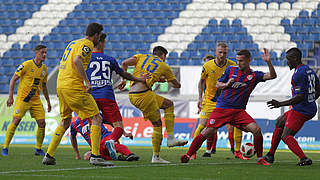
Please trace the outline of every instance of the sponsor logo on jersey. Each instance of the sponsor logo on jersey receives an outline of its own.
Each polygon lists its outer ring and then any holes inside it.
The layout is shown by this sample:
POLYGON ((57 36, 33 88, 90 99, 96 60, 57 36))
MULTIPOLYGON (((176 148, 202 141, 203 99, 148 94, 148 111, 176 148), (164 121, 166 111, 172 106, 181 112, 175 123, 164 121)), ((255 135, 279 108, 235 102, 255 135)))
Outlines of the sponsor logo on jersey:
POLYGON ((82 49, 83 53, 81 54, 84 56, 86 56, 90 53, 91 49, 87 46, 84 45, 82 49))

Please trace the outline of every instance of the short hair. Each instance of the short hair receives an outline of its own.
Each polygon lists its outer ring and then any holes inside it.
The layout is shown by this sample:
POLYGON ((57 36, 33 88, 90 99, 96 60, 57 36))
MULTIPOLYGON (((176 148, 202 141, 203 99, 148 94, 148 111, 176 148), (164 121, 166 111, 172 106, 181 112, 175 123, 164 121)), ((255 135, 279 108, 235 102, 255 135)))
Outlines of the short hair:
POLYGON ((301 51, 297 48, 292 48, 290 49, 286 52, 286 56, 295 57, 299 60, 301 60, 302 56, 302 55, 301 51))
POLYGON ((48 48, 44 45, 41 44, 37 45, 34 49, 34 51, 36 51, 40 50, 44 48, 48 48))
POLYGON ((251 57, 251 54, 249 50, 245 49, 243 49, 241 50, 236 54, 240 56, 243 55, 248 59, 252 58, 251 57))
POLYGON ((103 30, 103 26, 101 24, 95 23, 91 23, 87 26, 86 31, 86 36, 93 36, 97 33, 99 33, 103 30))
POLYGON ((218 47, 227 48, 229 46, 227 44, 223 42, 219 42, 216 47, 218 47))
POLYGON ((206 54, 203 58, 203 61, 207 61, 205 60, 207 59, 211 60, 214 59, 214 56, 210 54, 206 54))
POLYGON ((155 55, 160 56, 164 54, 165 55, 169 54, 168 53, 168 52, 164 47, 160 46, 157 46, 153 48, 153 55, 155 55))
MULTIPOLYGON (((105 33, 101 33, 99 38, 99 42, 104 42, 106 38, 107 35, 105 33)), ((97 47, 98 44, 97 44, 93 47, 97 47)))

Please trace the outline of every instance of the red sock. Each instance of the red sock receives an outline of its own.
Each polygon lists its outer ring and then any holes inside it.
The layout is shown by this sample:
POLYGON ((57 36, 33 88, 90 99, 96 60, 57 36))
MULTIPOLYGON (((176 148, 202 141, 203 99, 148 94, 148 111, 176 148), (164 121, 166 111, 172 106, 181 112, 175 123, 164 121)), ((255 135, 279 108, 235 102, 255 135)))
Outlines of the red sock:
POLYGON ((206 139, 202 134, 199 134, 192 142, 192 144, 191 144, 187 153, 187 155, 191 156, 192 155, 200 148, 202 144, 206 139))
POLYGON ((254 136, 254 147, 257 153, 257 157, 260 158, 258 157, 262 157, 263 149, 263 136, 261 135, 259 136, 254 136))
POLYGON ((283 128, 278 127, 276 126, 273 132, 272 140, 271 145, 269 152, 271 154, 275 154, 277 148, 281 140, 281 136, 283 132, 283 128))
POLYGON ((229 131, 228 136, 229 140, 231 149, 234 149, 234 131, 230 132, 229 131))
POLYGON ((215 149, 214 150, 216 149, 217 137, 217 133, 216 131, 213 135, 213 140, 212 144, 211 149, 215 149))
POLYGON ((214 134, 210 136, 207 138, 207 147, 206 148, 207 150, 211 150, 211 146, 212 148, 214 138, 214 134))
POLYGON ((116 151, 122 154, 127 156, 132 153, 128 148, 127 146, 120 144, 116 143, 115 145, 116 151))
POLYGON ((114 128, 114 129, 111 135, 111 139, 115 141, 118 141, 119 139, 122 135, 124 130, 122 128, 118 127, 114 128))
POLYGON ((291 151, 295 154, 301 159, 303 157, 305 157, 305 155, 300 147, 298 143, 293 136, 289 135, 285 137, 284 136, 283 140, 287 145, 291 151))

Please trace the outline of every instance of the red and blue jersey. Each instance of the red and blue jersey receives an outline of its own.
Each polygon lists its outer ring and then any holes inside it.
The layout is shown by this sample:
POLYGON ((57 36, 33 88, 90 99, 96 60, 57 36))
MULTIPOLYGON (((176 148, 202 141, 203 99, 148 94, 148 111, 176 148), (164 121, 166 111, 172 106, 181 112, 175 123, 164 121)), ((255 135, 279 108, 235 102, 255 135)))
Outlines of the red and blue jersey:
MULTIPOLYGON (((72 122, 70 128, 70 132, 71 136, 76 136, 77 133, 80 133, 82 137, 86 140, 89 145, 91 145, 90 134, 90 127, 89 120, 87 119, 82 120, 78 117, 75 121, 72 122)), ((111 134, 111 132, 110 132, 105 128, 103 124, 101 126, 101 140, 105 137, 111 134)))
POLYGON ((87 68, 86 73, 93 89, 92 93, 91 93, 94 99, 100 99, 105 98, 110 99, 115 101, 115 97, 114 92, 112 86, 112 73, 113 71, 119 74, 124 70, 120 67, 115 58, 108 56, 103 53, 99 52, 93 52, 92 55, 90 62, 87 68))
POLYGON ((299 94, 304 94, 304 99, 302 102, 292 106, 292 109, 305 115, 311 118, 315 115, 317 111, 317 107, 315 101, 316 95, 316 87, 319 83, 319 79, 316 74, 309 66, 302 64, 296 68, 291 80, 292 89, 291 87, 292 94, 292 98, 293 97, 299 94))
POLYGON ((251 70, 245 73, 238 68, 240 67, 233 66, 229 66, 225 71, 218 81, 224 83, 229 82, 227 81, 233 77, 234 81, 230 87, 223 90, 218 98, 216 107, 218 108, 231 109, 246 109, 246 107, 249 97, 253 90, 259 82, 264 82, 263 78, 264 74, 263 72, 259 71, 253 71, 251 70))

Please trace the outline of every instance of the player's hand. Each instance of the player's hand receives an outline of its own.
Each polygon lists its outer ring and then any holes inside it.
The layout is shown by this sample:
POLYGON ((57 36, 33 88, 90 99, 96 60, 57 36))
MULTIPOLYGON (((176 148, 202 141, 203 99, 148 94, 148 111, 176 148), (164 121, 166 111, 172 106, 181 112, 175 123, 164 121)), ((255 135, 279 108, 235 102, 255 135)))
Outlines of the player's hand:
POLYGON ((86 83, 85 90, 85 92, 89 93, 93 92, 91 91, 93 90, 91 85, 89 84, 91 83, 86 83))
POLYGON ((160 76, 159 80, 157 81, 160 82, 167 82, 167 78, 166 80, 165 76, 160 76))
POLYGON ((197 114, 199 114, 201 112, 202 106, 202 99, 199 99, 197 106, 198 106, 198 110, 197 114))
POLYGON ((231 80, 230 78, 226 84, 226 87, 230 87, 231 85, 234 81, 234 79, 232 77, 231 80))
POLYGON ((270 55, 268 49, 264 48, 264 54, 262 55, 262 59, 266 62, 270 62, 271 60, 270 59, 270 55))
POLYGON ((81 160, 81 157, 79 153, 76 154, 76 159, 79 160, 81 160))
POLYGON ((275 108, 279 108, 281 105, 282 104, 278 101, 273 99, 272 100, 267 102, 268 107, 271 109, 275 108))
POLYGON ((50 112, 51 112, 51 108, 52 108, 50 103, 47 104, 48 108, 47 111, 50 112))
POLYGON ((141 72, 140 74, 140 78, 145 79, 150 79, 152 76, 152 74, 148 72, 146 73, 141 72))
POLYGON ((13 97, 9 97, 7 101, 7 107, 8 107, 12 106, 14 101, 13 97))
POLYGON ((132 140, 133 140, 133 136, 132 133, 128 132, 130 133, 128 133, 124 131, 123 134, 124 136, 130 138, 132 140))
POLYGON ((117 87, 119 90, 123 90, 126 85, 126 80, 122 80, 118 85, 117 87))

